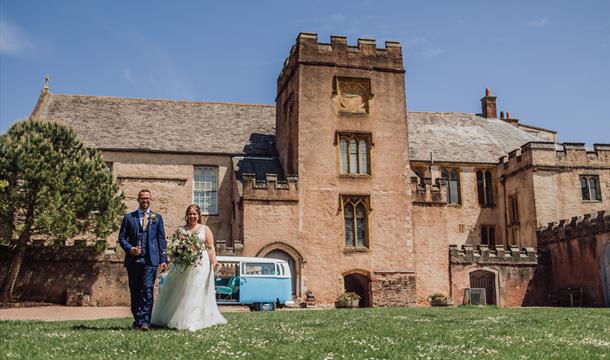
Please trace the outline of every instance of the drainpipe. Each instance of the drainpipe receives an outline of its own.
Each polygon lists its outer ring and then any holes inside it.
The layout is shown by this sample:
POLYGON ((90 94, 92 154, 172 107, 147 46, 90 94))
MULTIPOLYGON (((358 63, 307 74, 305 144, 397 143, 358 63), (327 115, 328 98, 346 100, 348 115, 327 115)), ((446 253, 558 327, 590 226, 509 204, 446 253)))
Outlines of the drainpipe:
POLYGON ((507 247, 508 245, 508 229, 507 210, 507 206, 506 185, 506 181, 507 177, 504 173, 500 178, 502 185, 503 190, 504 208, 504 218, 505 232, 504 230, 505 236, 505 243, 507 247))

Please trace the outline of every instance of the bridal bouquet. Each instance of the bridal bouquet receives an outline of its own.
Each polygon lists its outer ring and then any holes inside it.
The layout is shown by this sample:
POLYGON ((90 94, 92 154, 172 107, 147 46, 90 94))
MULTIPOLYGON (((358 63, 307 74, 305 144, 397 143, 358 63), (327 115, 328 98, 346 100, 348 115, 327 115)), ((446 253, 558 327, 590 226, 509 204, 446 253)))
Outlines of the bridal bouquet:
POLYGON ((184 268, 194 266, 196 266, 200 258, 205 245, 200 240, 196 234, 186 232, 178 230, 169 238, 170 243, 168 251, 173 260, 172 260, 175 264, 184 268))

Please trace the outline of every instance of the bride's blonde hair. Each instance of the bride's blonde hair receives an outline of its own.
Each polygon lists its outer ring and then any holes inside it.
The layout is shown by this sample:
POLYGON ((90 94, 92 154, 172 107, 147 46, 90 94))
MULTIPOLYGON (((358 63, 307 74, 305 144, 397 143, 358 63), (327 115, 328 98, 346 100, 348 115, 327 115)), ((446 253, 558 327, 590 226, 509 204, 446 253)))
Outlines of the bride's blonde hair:
POLYGON ((197 223, 202 224, 202 216, 200 207, 196 204, 192 204, 188 206, 185 212, 185 218, 184 216, 185 222, 189 223, 188 222, 187 218, 188 216, 188 214, 191 209, 195 209, 198 215, 198 218, 197 223))

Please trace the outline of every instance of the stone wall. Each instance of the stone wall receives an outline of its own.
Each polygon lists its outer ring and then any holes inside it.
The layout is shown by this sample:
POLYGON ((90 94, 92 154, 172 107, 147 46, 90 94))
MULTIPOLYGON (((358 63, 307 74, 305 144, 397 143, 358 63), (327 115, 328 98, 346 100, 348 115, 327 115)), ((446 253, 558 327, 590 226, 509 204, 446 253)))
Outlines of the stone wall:
POLYGON ((373 306, 377 307, 390 306, 406 306, 416 302, 416 278, 414 272, 384 272, 378 271, 374 273, 371 285, 371 289, 373 296, 373 306))
POLYGON ((302 268, 303 290, 311 290, 320 303, 333 303, 337 295, 344 291, 343 275, 355 271, 373 275, 377 271, 402 272, 413 271, 410 189, 408 174, 408 147, 402 52, 399 43, 388 42, 383 49, 377 49, 374 40, 358 40, 358 46, 348 46, 346 37, 332 37, 330 44, 318 43, 316 34, 300 33, 278 79, 277 124, 277 146, 282 164, 288 171, 294 166, 299 177, 298 190, 298 201, 291 205, 281 204, 272 200, 244 202, 244 254, 255 254, 279 237, 298 250, 306 262, 302 268), (345 247, 343 214, 341 200, 346 195, 362 196, 368 198, 368 248, 351 249, 345 247), (368 144, 370 174, 353 176, 340 174, 338 136, 340 132, 366 134, 371 137, 368 144), (348 112, 342 106, 337 81, 341 78, 366 83, 366 111, 348 112), (282 219, 277 229, 271 229, 265 222, 268 214, 282 219), (294 115, 285 115, 284 104, 293 100, 294 115), (296 149, 289 155, 291 144, 296 144, 296 149), (290 159, 295 159, 297 164, 292 165, 290 159))
MULTIPOLYGON (((217 242, 232 244, 232 223, 226 220, 233 218, 233 205, 232 162, 230 156, 212 155, 177 154, 105 151, 101 154, 105 161, 112 163, 112 172, 115 180, 124 194, 128 211, 132 211, 138 208, 137 197, 139 190, 146 188, 152 192, 151 210, 161 213, 164 219, 165 231, 168 236, 179 226, 184 224, 185 208, 193 202, 193 186, 194 166, 209 166, 218 168, 218 185, 217 198, 218 214, 204 215, 204 221, 211 229, 217 242)), ((110 249, 114 248, 118 239, 118 231, 107 238, 110 249)), ((117 246, 118 252, 123 251, 117 246)))
POLYGON ((539 256, 535 248, 519 248, 518 246, 489 248, 485 246, 472 246, 467 245, 460 247, 451 245, 449 250, 450 256, 451 295, 457 304, 461 304, 465 289, 472 287, 470 281, 470 273, 479 270, 485 270, 495 275, 495 291, 497 305, 503 307, 541 305, 545 302, 545 293, 546 271, 544 266, 539 264, 539 256))
MULTIPOLYGON (((603 306, 605 302, 604 297, 604 284, 601 261, 604 250, 610 243, 610 216, 604 211, 600 211, 596 214, 587 214, 582 217, 574 217, 570 220, 564 220, 554 223, 549 223, 546 228, 541 228, 538 232, 538 238, 541 247, 549 252, 552 277, 550 285, 550 294, 560 294, 569 288, 574 289, 582 289, 582 305, 587 306, 603 306)), ((610 269, 610 264, 605 265, 610 269)), ((610 283, 605 286, 610 287, 610 283)))
MULTIPOLYGON (((81 246, 77 244, 72 246, 62 246, 54 248, 39 246, 29 250, 23 263, 13 293, 13 297, 22 301, 37 301, 71 305, 110 306, 128 306, 130 301, 127 276, 127 272, 123 265, 123 259, 119 257, 112 251, 100 251, 94 246, 81 246)), ((12 258, 12 253, 7 246, 0 246, 0 284, 3 282, 12 258)))
POLYGON ((566 143, 559 145, 549 142, 530 142, 513 151, 506 157, 500 158, 499 173, 507 178, 507 192, 510 196, 512 190, 519 195, 520 218, 518 243, 522 246, 534 246, 537 228, 546 224, 586 213, 610 209, 610 145, 604 144, 594 144, 594 151, 588 151, 583 143, 566 143), (600 184, 602 201, 583 200, 580 185, 580 175, 598 175, 600 184))
POLYGON ((417 283, 416 292, 416 302, 427 305, 427 297, 434 293, 450 294, 450 282, 448 270, 449 262, 447 227, 447 210, 445 192, 445 184, 441 179, 433 185, 428 177, 423 184, 419 184, 416 179, 412 182, 413 206, 412 214, 414 241, 414 257, 417 283))
MULTIPOLYGON (((495 167, 488 164, 475 167, 470 164, 460 164, 440 163, 436 162, 432 165, 414 160, 411 164, 411 169, 420 169, 430 175, 432 184, 440 179, 442 169, 459 169, 460 204, 447 204, 445 222, 448 244, 461 245, 466 244, 477 245, 481 243, 481 225, 495 225, 496 244, 504 243, 503 235, 504 233, 502 213, 503 209, 500 202, 500 185, 495 167), (488 207, 481 206, 478 201, 476 174, 478 170, 490 170, 494 179, 495 199, 496 205, 488 207)), ((445 193, 442 194, 442 201, 446 201, 445 193)), ((415 197, 413 201, 419 201, 415 197)))

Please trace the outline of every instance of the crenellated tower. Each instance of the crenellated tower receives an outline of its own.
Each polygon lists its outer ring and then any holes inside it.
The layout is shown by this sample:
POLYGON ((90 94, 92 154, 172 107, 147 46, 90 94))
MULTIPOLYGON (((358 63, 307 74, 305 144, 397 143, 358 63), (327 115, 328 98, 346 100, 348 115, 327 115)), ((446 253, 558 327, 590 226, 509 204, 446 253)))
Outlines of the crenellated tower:
POLYGON ((285 62, 277 81, 276 116, 276 146, 282 166, 288 175, 298 175, 298 247, 303 249, 303 258, 312 259, 306 267, 324 268, 324 275, 317 271, 304 278, 305 287, 312 290, 322 301, 333 301, 335 295, 349 289, 362 293, 366 289, 368 305, 381 305, 385 301, 397 304, 414 302, 415 288, 412 235, 410 213, 411 209, 404 68, 401 45, 397 42, 387 41, 384 48, 377 48, 376 41, 371 39, 357 39, 357 45, 349 45, 345 36, 331 36, 330 43, 320 43, 315 33, 300 33, 285 62), (395 295, 396 299, 381 296, 385 285, 392 282, 404 284, 395 295))

